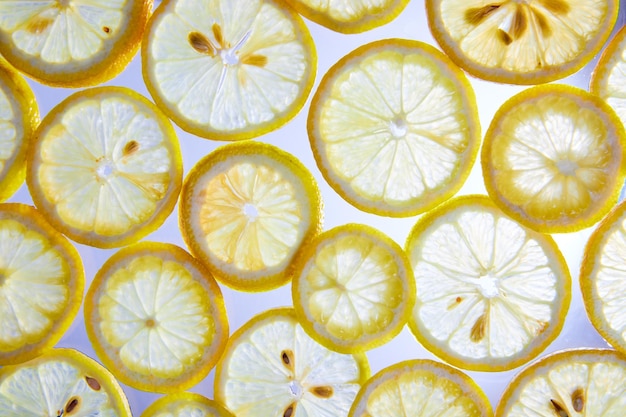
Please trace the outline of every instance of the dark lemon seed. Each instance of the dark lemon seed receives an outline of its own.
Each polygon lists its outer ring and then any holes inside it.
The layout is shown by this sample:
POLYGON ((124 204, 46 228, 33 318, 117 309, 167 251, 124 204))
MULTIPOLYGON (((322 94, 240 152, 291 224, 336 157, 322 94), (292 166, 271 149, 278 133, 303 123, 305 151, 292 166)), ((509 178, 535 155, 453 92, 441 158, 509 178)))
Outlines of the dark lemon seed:
POLYGON ((332 397, 333 393, 333 388, 328 386, 320 386, 312 389, 311 392, 318 397, 323 398, 328 398, 332 397))
POLYGON ((469 23, 473 25, 478 25, 493 12, 501 6, 497 4, 492 4, 484 6, 473 8, 468 9, 465 13, 465 20, 469 23))
POLYGON ((582 388, 577 388, 572 394, 571 398, 572 402, 572 405, 575 411, 579 413, 583 411, 584 407, 584 393, 582 388))
POLYGON ((565 411, 564 407, 559 404, 556 400, 551 399, 550 401, 553 409, 555 413, 555 416, 560 417, 570 417, 566 411, 565 411))
POLYGON ((476 321, 473 326, 471 330, 470 337, 471 341, 476 343, 480 341, 485 337, 486 325, 487 319, 486 314, 482 314, 476 321))
POLYGON ((198 52, 212 56, 215 56, 216 52, 215 48, 212 44, 202 33, 196 32, 191 32, 188 36, 188 41, 192 48, 198 52))
POLYGON ((65 407, 65 412, 69 414, 70 413, 76 409, 76 408, 79 404, 79 399, 75 397, 72 397, 68 402, 65 407))
POLYGON ((86 382, 90 388, 96 391, 99 391, 101 388, 101 386, 97 379, 87 376, 85 378, 86 382))

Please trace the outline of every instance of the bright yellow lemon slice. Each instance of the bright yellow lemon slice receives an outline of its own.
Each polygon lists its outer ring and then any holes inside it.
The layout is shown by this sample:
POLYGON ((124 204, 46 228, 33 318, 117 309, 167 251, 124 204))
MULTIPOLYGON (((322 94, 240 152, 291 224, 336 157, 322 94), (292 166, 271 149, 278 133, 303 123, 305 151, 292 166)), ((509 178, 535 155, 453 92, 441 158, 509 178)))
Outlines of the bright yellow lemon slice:
POLYGON ((141 415, 141 417, 235 417, 233 414, 217 402, 209 399, 197 393, 185 392, 170 394, 160 398, 151 404, 141 415))

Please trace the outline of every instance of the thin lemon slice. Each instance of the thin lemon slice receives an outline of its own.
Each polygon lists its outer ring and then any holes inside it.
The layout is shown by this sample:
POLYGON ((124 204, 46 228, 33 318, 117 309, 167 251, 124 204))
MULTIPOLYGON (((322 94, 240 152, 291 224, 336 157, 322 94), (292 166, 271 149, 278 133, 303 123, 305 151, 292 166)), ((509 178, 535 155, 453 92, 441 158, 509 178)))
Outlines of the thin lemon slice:
POLYGON ((455 366, 466 369, 485 371, 499 371, 511 369, 527 362, 544 350, 559 334, 564 323, 571 296, 571 278, 564 258, 552 238, 524 227, 506 216, 485 196, 472 195, 454 199, 428 213, 417 222, 407 238, 406 248, 414 273, 417 291, 416 304, 409 322, 411 330, 420 343, 435 354, 455 366))
POLYGON ((622 27, 619 31, 613 38, 604 51, 593 72, 590 84, 590 91, 604 99, 616 112, 622 123, 626 123, 626 58, 624 54, 626 47, 626 27, 622 27))
POLYGON ((536 230, 549 233, 572 232, 591 226, 603 217, 616 203, 626 174, 626 166, 623 162, 626 142, 626 132, 614 111, 601 99, 575 87, 551 84, 528 89, 514 96, 504 103, 496 113, 486 134, 481 155, 484 182, 489 194, 500 208, 517 221, 536 230))
POLYGON ((206 376, 216 363, 224 348, 228 334, 228 322, 221 290, 207 271, 183 249, 170 244, 150 242, 142 242, 122 249, 112 256, 97 273, 86 295, 84 312, 87 334, 98 356, 102 362, 120 381, 137 389, 165 393, 181 391, 194 385, 206 376))
POLYGON ((295 0, 286 0, 294 9, 308 19, 337 32, 350 34, 363 32, 381 26, 394 20, 405 8, 409 0, 295 0))
POLYGON ((142 48, 143 78, 154 100, 180 128, 199 136, 219 140, 235 140, 252 138, 276 129, 295 116, 304 104, 312 87, 316 70, 316 54, 310 33, 300 17, 280 0, 216 0, 199 2, 195 0, 164 0, 156 10, 148 25, 142 48))
POLYGON ((84 287, 84 274, 83 267, 79 254, 66 238, 51 227, 36 209, 22 204, 12 203, 0 204, 0 366, 23 362, 39 355, 56 344, 70 326, 79 309, 82 300, 84 287))
POLYGON ((323 78, 311 104, 308 120, 308 133, 317 164, 329 184, 347 201, 361 210, 387 216, 411 216, 425 211, 448 199, 459 189, 467 177, 477 154, 480 140, 480 131, 475 97, 471 86, 462 72, 440 52, 423 42, 395 39, 389 39, 371 43, 354 50, 333 66, 323 78))
POLYGON ((0 203, 11 197, 23 183, 26 175, 26 165, 25 161, 27 149, 39 121, 39 114, 36 99, 27 82, 12 68, 6 62, 0 58, 0 203))
POLYGON ((170 394, 160 398, 150 405, 141 415, 141 417, 235 417, 231 412, 226 409, 216 401, 210 400, 199 394, 188 392, 170 394))
POLYGON ((59 87, 83 87, 99 84, 116 76, 126 67, 138 50, 149 15, 152 9, 153 0, 51 0, 41 1, 1 0, 0 5, 0 52, 10 63, 30 77, 42 83, 59 87))
POLYGON ((402 248, 391 239, 377 230, 361 224, 349 224, 334 228, 320 235, 306 246, 305 252, 299 257, 297 269, 292 282, 293 303, 301 324, 308 334, 320 343, 333 350, 345 353, 364 351, 382 345, 397 335, 407 322, 415 301, 415 286, 408 260, 402 248))
POLYGON ((298 257, 302 247, 321 230, 321 197, 314 177, 295 157, 271 145, 254 142, 230 144, 217 149, 198 162, 187 175, 181 195, 179 218, 182 235, 192 254, 202 261, 219 281, 235 289, 245 291, 263 291, 283 285, 291 279, 294 259, 298 257))
POLYGON ((111 373, 95 361, 82 353, 72 349, 54 349, 41 356, 23 364, 0 368, 0 414, 4 417, 34 417, 49 416, 58 417, 81 416, 106 417, 128 417, 132 416, 125 394, 111 373))
POLYGON ((129 89, 118 87, 100 87, 77 92, 56 106, 42 121, 28 155, 27 183, 35 204, 56 228, 74 240, 87 245, 104 248, 121 246, 138 240, 161 225, 174 208, 182 183, 182 160, 176 134, 169 120, 148 100, 129 89))
POLYGON ((417 417, 440 416, 489 417, 493 416, 492 408, 486 396, 478 385, 469 377, 460 371, 445 364, 429 360, 410 360, 395 364, 382 370, 369 379, 361 388, 350 410, 349 417, 389 417, 406 416, 417 417))
POLYGON ((528 366, 515 376, 506 389, 496 409, 495 417, 557 417, 572 416, 615 417, 622 416, 626 407, 626 357, 612 350, 600 349, 574 349, 565 351, 560 351, 545 357, 528 366))
POLYGON ((215 377, 215 398, 229 409, 238 417, 346 417, 350 407, 361 385, 370 375, 366 356, 362 354, 352 355, 338 353, 327 349, 310 338, 300 326, 292 309, 282 308, 267 311, 254 317, 234 333, 229 340, 225 353, 218 364, 215 377))
POLYGON ((426 0, 426 9, 430 30, 441 47, 454 62, 474 76, 492 81, 516 84, 539 84, 565 77, 580 69, 591 60, 607 40, 616 21, 619 1, 615 0, 500 0, 496 1, 474 0, 426 0))

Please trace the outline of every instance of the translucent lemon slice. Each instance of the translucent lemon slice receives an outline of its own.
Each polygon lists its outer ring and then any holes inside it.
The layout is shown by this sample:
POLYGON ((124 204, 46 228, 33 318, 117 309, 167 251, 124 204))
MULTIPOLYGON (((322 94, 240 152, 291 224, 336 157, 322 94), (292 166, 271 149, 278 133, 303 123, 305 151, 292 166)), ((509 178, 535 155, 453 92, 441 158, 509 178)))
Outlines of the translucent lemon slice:
POLYGON ((215 401, 208 399, 200 394, 188 392, 181 392, 183 393, 170 394, 160 398, 150 405, 141 415, 141 417, 235 417, 231 412, 215 401))
POLYGON ((626 29, 624 26, 613 38, 604 51, 594 70, 590 84, 590 91, 604 99, 616 112, 622 123, 626 123, 626 57, 624 53, 626 49, 626 29))

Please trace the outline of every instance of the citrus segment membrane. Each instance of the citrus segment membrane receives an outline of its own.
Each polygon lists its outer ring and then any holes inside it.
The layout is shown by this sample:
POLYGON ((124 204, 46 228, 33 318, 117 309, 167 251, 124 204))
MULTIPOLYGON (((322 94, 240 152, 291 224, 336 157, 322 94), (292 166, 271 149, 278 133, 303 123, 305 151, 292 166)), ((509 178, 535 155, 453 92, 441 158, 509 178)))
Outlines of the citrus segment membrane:
POLYGON ((316 68, 316 56, 313 42, 303 20, 280 0, 166 0, 158 7, 150 21, 142 49, 143 76, 149 91, 158 105, 183 129, 198 136, 219 140, 234 140, 251 138, 276 129, 292 118, 302 107, 312 87, 316 68))
POLYGON ((470 370, 491 371, 507 370, 526 363, 546 348, 560 334, 570 302, 571 278, 565 261, 554 240, 549 236, 538 233, 519 224, 505 215, 485 196, 467 196, 454 199, 428 213, 417 222, 407 240, 406 248, 415 277, 417 292, 416 304, 409 322, 411 330, 420 343, 432 352, 454 366, 470 370))
POLYGON ((235 417, 231 412, 215 401, 209 399, 199 394, 188 392, 182 392, 180 393, 170 394, 160 398, 151 404, 141 415, 141 417, 235 417))
POLYGON ((321 344, 335 351, 346 353, 368 350, 386 343, 398 334, 406 323, 414 304, 415 288, 408 260, 402 248, 385 235, 367 226, 358 224, 349 224, 334 228, 321 234, 307 246, 304 254, 300 257, 292 285, 293 302, 300 322, 307 333, 321 344))
POLYGON ((51 227, 36 209, 22 204, 12 203, 0 203, 0 366, 19 363, 36 357, 57 343, 71 324, 79 309, 83 297, 84 281, 83 267, 79 254, 66 238, 51 227))
POLYGON ((439 51, 422 42, 397 39, 388 39, 367 44, 353 51, 339 61, 325 74, 312 101, 307 125, 311 146, 318 166, 332 188, 351 204, 364 211, 386 216, 403 217, 419 214, 446 200, 460 188, 468 175, 477 153, 480 141, 480 130, 475 97, 471 86, 463 73, 439 51))
POLYGON ((175 245, 149 242, 142 242, 122 249, 110 258, 97 273, 86 296, 85 319, 88 337, 102 362, 121 381, 137 389, 166 393, 184 390, 194 385, 206 376, 216 363, 224 348, 228 333, 228 323, 224 303, 220 289, 208 272, 185 251, 175 245))

